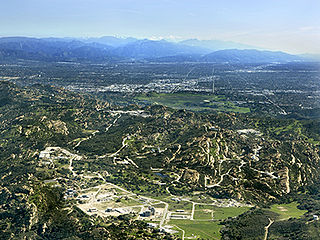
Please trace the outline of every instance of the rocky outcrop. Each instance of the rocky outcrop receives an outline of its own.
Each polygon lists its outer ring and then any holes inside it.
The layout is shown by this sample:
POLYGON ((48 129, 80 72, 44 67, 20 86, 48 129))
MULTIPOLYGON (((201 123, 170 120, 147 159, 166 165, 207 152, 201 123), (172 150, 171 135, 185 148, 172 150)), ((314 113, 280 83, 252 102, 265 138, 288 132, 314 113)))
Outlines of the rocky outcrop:
POLYGON ((68 135, 69 133, 66 123, 60 120, 50 120, 47 125, 49 129, 53 129, 56 133, 60 133, 64 135, 68 135))

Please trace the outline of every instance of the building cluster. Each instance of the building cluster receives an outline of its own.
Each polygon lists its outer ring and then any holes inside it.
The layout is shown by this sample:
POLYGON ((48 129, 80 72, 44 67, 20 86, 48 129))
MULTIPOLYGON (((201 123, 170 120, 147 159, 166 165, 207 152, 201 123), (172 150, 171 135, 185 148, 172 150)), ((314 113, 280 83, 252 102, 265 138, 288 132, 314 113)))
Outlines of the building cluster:
POLYGON ((90 208, 89 207, 88 212, 94 213, 92 212, 97 212, 98 210, 97 209, 93 207, 94 208, 90 208))
POLYGON ((72 86, 68 86, 68 89, 75 90, 84 90, 90 92, 110 92, 131 93, 133 92, 138 93, 146 93, 151 92, 166 93, 170 93, 180 91, 203 92, 210 92, 214 91, 214 85, 207 87, 200 86, 198 82, 206 82, 210 80, 208 80, 202 78, 198 79, 190 79, 187 81, 179 79, 158 79, 147 84, 119 84, 115 83, 108 86, 92 87, 72 86))
POLYGON ((82 156, 75 154, 72 153, 65 149, 58 147, 46 147, 45 150, 41 151, 39 155, 39 159, 41 160, 40 165, 50 165, 54 166, 54 161, 52 160, 62 160, 66 159, 81 160, 82 158, 82 156))
POLYGON ((106 209, 105 212, 108 213, 115 212, 121 214, 128 214, 131 212, 127 209, 123 208, 112 208, 110 207, 106 209))
POLYGON ((147 210, 146 210, 139 215, 142 217, 147 217, 154 216, 155 214, 155 208, 151 206, 149 206, 147 210))
POLYGON ((69 199, 74 198, 77 192, 76 190, 72 189, 67 189, 64 195, 64 199, 69 199))
POLYGON ((181 200, 180 198, 171 198, 171 200, 179 203, 181 200))

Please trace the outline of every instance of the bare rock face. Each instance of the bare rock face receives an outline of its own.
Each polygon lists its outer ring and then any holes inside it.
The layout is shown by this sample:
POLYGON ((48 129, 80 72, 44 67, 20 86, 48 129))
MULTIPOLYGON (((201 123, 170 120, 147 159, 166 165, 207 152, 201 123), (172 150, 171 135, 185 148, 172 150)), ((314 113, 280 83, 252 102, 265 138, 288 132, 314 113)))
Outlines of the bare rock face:
POLYGON ((70 134, 69 133, 68 129, 65 122, 64 122, 60 120, 50 120, 48 123, 48 127, 49 129, 53 129, 55 132, 60 133, 66 135, 70 134))
POLYGON ((195 184, 198 183, 200 175, 198 171, 191 169, 185 169, 182 176, 183 181, 188 182, 186 183, 191 183, 195 184))

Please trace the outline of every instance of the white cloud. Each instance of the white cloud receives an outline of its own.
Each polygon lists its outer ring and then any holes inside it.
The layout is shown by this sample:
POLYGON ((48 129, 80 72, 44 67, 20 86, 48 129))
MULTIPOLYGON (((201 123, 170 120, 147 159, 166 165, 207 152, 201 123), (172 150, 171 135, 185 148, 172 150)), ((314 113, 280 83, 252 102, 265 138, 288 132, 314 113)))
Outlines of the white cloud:
POLYGON ((148 37, 148 39, 156 41, 161 40, 175 41, 179 41, 184 39, 186 39, 180 36, 168 35, 170 36, 154 36, 148 37))

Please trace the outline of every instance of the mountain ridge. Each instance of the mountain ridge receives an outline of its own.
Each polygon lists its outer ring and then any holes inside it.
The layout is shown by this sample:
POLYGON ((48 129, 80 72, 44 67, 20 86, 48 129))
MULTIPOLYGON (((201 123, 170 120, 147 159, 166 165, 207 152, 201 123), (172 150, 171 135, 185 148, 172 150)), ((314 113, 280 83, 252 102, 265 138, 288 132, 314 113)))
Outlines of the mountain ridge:
POLYGON ((92 62, 127 61, 138 61, 142 60, 153 61, 184 62, 182 61, 205 62, 215 62, 248 63, 304 61, 308 59, 303 57, 280 52, 252 49, 226 49, 215 51, 199 46, 192 46, 182 43, 184 42, 175 43, 164 40, 157 41, 145 39, 139 40, 132 38, 127 38, 121 39, 113 37, 93 38, 85 40, 69 38, 39 38, 17 37, 0 38, 0 60, 4 61, 21 59, 26 60, 51 61, 92 62), (110 42, 110 45, 105 44, 110 42))

